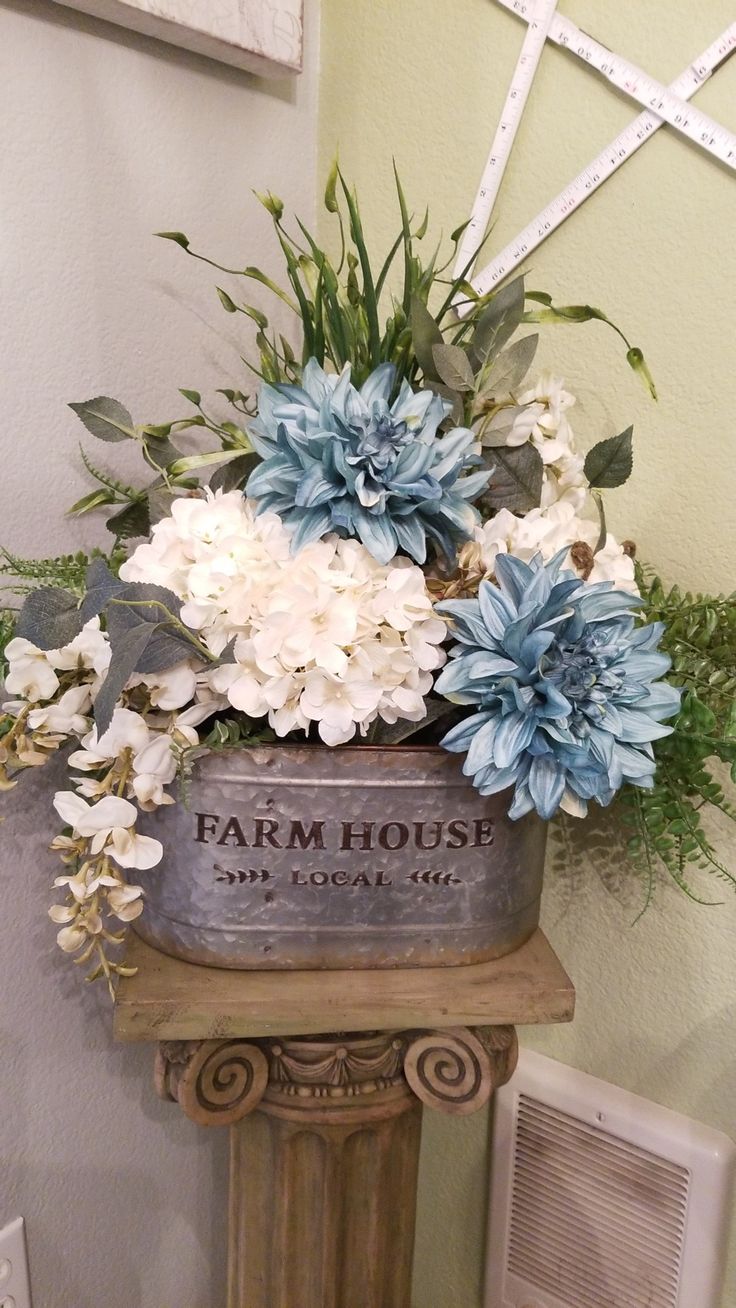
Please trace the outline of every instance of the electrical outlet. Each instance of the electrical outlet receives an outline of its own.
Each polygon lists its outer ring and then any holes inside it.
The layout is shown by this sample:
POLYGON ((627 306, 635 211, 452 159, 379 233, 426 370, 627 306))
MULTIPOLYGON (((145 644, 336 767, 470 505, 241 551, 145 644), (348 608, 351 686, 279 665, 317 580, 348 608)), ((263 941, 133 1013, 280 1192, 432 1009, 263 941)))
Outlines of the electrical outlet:
POLYGON ((0 1308, 32 1308, 28 1262, 25 1238, 24 1222, 22 1218, 17 1218, 0 1231, 0 1308))

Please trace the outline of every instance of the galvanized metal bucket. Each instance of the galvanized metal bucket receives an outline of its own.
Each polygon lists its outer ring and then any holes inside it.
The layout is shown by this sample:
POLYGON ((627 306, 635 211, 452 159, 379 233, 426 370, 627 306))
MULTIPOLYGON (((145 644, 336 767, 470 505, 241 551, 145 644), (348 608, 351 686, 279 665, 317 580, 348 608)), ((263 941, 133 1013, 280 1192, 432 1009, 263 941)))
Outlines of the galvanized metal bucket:
POLYGON ((145 911, 134 928, 158 949, 193 962, 240 969, 320 969, 452 965, 482 961, 511 952, 527 939, 538 923, 547 826, 534 813, 514 823, 507 816, 509 793, 483 798, 462 773, 459 759, 438 747, 369 747, 270 746, 212 752, 196 761, 186 805, 167 806, 145 816, 144 829, 164 842, 164 861, 145 875, 145 911))

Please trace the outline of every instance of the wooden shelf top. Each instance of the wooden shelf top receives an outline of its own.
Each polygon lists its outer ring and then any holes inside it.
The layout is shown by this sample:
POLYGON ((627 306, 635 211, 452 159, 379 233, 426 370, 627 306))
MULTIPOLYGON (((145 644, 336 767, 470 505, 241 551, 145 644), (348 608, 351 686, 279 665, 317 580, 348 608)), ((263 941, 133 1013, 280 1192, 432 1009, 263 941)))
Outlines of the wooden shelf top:
POLYGON ((538 929, 526 944, 510 955, 487 963, 450 967, 361 971, 238 971, 193 965, 162 954, 131 933, 127 961, 139 969, 134 976, 121 979, 115 1002, 114 1035, 120 1041, 195 1040, 275 1035, 302 1035, 326 1032, 570 1022, 574 1013, 574 987, 543 933, 538 929))

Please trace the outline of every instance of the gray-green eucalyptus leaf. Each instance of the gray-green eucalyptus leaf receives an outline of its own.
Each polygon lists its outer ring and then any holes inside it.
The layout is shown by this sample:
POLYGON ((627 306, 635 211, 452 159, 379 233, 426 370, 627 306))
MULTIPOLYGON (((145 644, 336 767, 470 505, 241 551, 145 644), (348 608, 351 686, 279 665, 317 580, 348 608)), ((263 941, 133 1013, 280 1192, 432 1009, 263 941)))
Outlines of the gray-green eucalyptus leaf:
POLYGON ((147 462, 159 469, 166 469, 173 462, 180 457, 180 451, 169 438, 156 438, 145 442, 145 454, 147 462))
POLYGON ((141 673, 148 674, 162 672, 187 660, 192 660, 202 663, 207 662, 197 646, 195 637, 174 628, 166 621, 155 626, 151 639, 140 658, 138 669, 141 673))
POLYGON ((220 489, 226 492, 243 487, 251 472, 260 461, 259 456, 254 453, 240 453, 237 457, 217 468, 209 480, 209 485, 212 490, 220 489))
POLYGON ((172 591, 165 587, 150 583, 131 582, 121 583, 122 589, 115 592, 111 597, 114 601, 107 614, 108 628, 112 635, 116 630, 127 629, 143 621, 153 624, 169 621, 180 621, 181 600, 172 591))
POLYGON ((163 671, 187 659, 193 659, 203 663, 208 661, 195 635, 182 624, 180 617, 181 602, 175 594, 164 587, 143 583, 129 583, 111 597, 104 611, 114 659, 117 645, 131 631, 144 625, 150 628, 150 639, 142 650, 136 670, 142 673, 151 673, 163 671))
POLYGON ((463 392, 473 391, 475 382, 474 374, 466 353, 460 346, 442 343, 433 345, 432 350, 432 356, 435 369, 442 381, 454 391, 463 392))
POLYGON ((527 374, 534 359, 539 339, 538 334, 531 334, 513 343, 497 355, 484 382, 483 393, 495 397, 505 396, 517 389, 527 374))
POLYGON ((483 366, 496 356, 520 325, 524 311, 524 278, 521 274, 499 290, 493 297, 478 319, 472 340, 471 351, 471 361, 476 367, 483 366))
POLYGON ((172 492, 168 487, 157 482, 147 490, 146 495, 148 506, 149 521, 152 526, 171 514, 172 502, 177 492, 172 492))

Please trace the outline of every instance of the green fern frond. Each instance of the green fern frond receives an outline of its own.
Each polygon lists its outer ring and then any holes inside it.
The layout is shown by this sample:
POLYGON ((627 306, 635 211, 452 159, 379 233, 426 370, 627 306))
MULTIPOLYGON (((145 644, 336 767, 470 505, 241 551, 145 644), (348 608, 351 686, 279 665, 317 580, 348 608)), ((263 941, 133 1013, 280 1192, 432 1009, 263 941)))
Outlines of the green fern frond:
POLYGON ((689 897, 700 903, 713 902, 699 898, 688 882, 688 870, 707 871, 736 889, 736 876, 724 865, 708 837, 703 819, 711 810, 718 810, 736 822, 736 807, 713 769, 717 761, 730 766, 731 781, 736 782, 736 594, 713 596, 683 592, 677 585, 666 591, 657 575, 639 566, 637 578, 644 602, 644 620, 664 623, 661 646, 673 662, 668 679, 683 690, 682 704, 670 735, 653 743, 657 770, 653 789, 645 791, 627 787, 622 796, 624 821, 634 830, 629 843, 630 858, 645 879, 650 900, 654 868, 661 867, 689 897))
POLYGON ((0 545, 0 556, 4 561, 0 566, 0 574, 17 578, 19 584, 7 587, 17 593, 23 593, 37 585, 52 586, 70 590, 81 595, 84 591, 84 581, 86 569, 91 559, 85 552, 60 556, 53 558, 31 559, 15 555, 0 545))
POLYGON ((0 575, 12 577, 13 581, 6 585, 0 585, 0 589, 15 594, 22 595, 39 586, 49 586, 68 590, 81 597, 85 592, 85 579, 86 571, 92 559, 101 557, 116 575, 126 556, 125 550, 115 549, 109 554, 94 548, 89 555, 83 551, 51 558, 31 559, 15 555, 0 545, 0 575))

